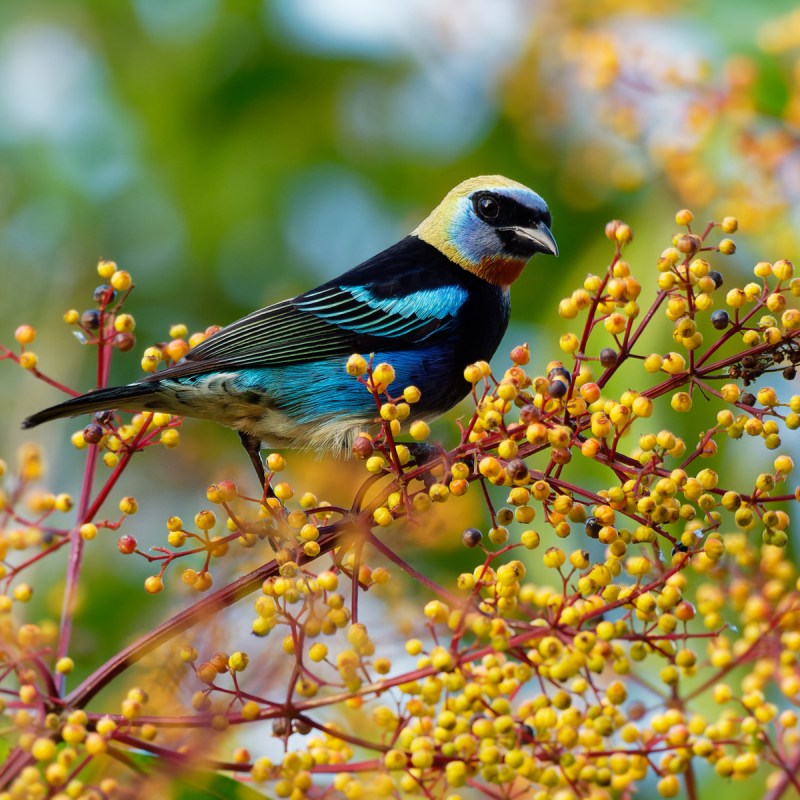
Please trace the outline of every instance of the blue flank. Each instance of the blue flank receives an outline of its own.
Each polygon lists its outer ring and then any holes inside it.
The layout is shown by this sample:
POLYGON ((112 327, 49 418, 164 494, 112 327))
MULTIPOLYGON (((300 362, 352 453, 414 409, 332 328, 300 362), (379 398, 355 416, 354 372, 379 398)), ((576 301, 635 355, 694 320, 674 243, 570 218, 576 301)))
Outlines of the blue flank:
MULTIPOLYGON (((299 365, 243 370, 234 380, 233 385, 241 392, 255 391, 271 398, 269 405, 289 415, 299 424, 313 422, 323 417, 343 420, 354 417, 378 416, 373 395, 353 377, 346 373, 342 360, 337 358, 299 365)), ((442 387, 435 377, 448 367, 449 348, 432 347, 421 350, 374 353, 373 363, 389 362, 395 370, 396 380, 389 388, 389 394, 401 395, 404 388, 415 382, 422 393, 426 408, 435 404, 442 387), (424 359, 426 363, 425 374, 432 376, 429 384, 420 380, 420 363, 424 359)))

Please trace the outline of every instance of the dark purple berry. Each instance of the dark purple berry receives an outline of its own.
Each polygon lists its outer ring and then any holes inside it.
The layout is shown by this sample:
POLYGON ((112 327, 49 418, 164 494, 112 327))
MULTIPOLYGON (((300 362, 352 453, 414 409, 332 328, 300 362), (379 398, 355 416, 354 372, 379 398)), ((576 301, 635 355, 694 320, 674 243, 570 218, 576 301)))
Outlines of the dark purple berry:
POLYGON ((128 332, 123 332, 121 333, 117 333, 114 338, 113 343, 116 348, 123 352, 128 352, 135 346, 136 340, 134 335, 128 332))
POLYGON ((94 289, 93 298, 98 304, 105 305, 113 301, 116 296, 116 291, 110 286, 106 284, 102 284, 94 289))
POLYGON ((553 380, 548 386, 548 394, 553 398, 558 399, 566 395, 568 386, 563 381, 559 380, 553 380))
POLYGON ((470 548, 474 548, 478 546, 482 539, 482 532, 475 528, 467 528, 462 534, 462 541, 465 546, 470 548))
POLYGON ((571 382, 572 377, 570 372, 565 367, 561 366, 562 367, 556 367, 551 370, 548 376, 551 381, 554 381, 558 379, 562 380, 568 384, 571 382))
POLYGON ((520 480, 528 477, 529 471, 527 466, 522 459, 513 459, 506 464, 506 473, 514 480, 520 480))
POLYGON ((742 404, 748 406, 754 406, 756 402, 756 397, 752 393, 746 392, 740 395, 739 402, 742 404))
POLYGON ((303 720, 295 720, 293 724, 293 728, 295 732, 301 735, 306 735, 312 730, 312 726, 307 722, 303 720))
POLYGON ((711 314, 711 322, 713 327, 718 330, 724 330, 730 323, 730 319, 726 310, 718 310, 711 314))
POLYGON ((100 315, 98 310, 94 309, 89 309, 91 310, 84 311, 81 315, 80 321, 82 326, 91 330, 97 329, 99 325, 100 315))
POLYGON ((720 272, 711 270, 708 274, 708 278, 709 276, 714 282, 715 288, 719 289, 723 284, 724 282, 722 274, 720 272))
POLYGON ((541 416, 538 409, 531 404, 527 404, 520 409, 519 419, 522 424, 528 424, 540 420, 541 416))
POLYGON ((83 437, 86 442, 90 444, 95 444, 99 443, 103 436, 103 428, 98 423, 91 423, 86 426, 83 432, 83 437))
POLYGON ((354 441, 352 447, 352 452, 357 458, 364 459, 368 458, 374 453, 374 447, 372 442, 367 436, 357 436, 354 441))
POLYGON ((603 526, 601 522, 594 516, 587 518, 585 525, 585 529, 586 533, 590 538, 597 539, 603 526))
POLYGON ((601 350, 599 357, 600 362, 603 367, 607 368, 616 366, 618 359, 618 354, 613 348, 605 348, 601 350))

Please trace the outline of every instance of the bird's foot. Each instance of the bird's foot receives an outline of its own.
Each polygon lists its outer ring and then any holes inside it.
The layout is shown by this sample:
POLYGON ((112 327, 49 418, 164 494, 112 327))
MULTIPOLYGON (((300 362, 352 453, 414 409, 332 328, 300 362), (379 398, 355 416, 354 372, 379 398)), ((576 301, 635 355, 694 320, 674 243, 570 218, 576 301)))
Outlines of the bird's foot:
POLYGON ((417 467, 422 468, 428 467, 418 476, 428 490, 434 484, 440 481, 438 477, 434 475, 433 470, 437 461, 444 467, 446 467, 446 460, 442 448, 422 442, 413 442, 406 445, 417 467))

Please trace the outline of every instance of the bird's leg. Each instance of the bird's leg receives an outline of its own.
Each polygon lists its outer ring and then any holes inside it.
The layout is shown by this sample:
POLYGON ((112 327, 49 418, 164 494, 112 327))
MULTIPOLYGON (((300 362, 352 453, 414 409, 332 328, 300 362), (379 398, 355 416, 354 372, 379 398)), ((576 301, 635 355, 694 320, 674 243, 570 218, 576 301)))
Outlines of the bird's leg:
POLYGON ((251 461, 258 477, 259 482, 262 489, 266 491, 266 477, 263 462, 260 455, 261 445, 261 441, 258 437, 239 431, 239 438, 251 461))
POLYGON ((439 447, 422 442, 410 442, 405 444, 418 466, 422 466, 426 464, 442 453, 439 447))
MULTIPOLYGON (((238 431, 240 440, 249 457, 258 477, 259 482, 262 488, 263 494, 262 500, 267 497, 274 497, 274 493, 271 486, 267 484, 264 466, 260 453, 261 449, 261 442, 260 438, 238 431)), ((281 549, 281 545, 278 539, 274 536, 268 536, 267 539, 275 554, 281 549)))

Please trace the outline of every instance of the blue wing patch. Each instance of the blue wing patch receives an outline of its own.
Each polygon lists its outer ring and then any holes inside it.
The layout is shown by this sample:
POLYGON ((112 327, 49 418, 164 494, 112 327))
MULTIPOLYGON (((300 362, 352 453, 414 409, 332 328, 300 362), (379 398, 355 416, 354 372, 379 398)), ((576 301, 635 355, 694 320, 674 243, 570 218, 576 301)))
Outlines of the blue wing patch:
POLYGON ((435 332, 441 330, 441 326, 430 326, 431 321, 441 322, 455 316, 467 298, 467 290, 455 284, 429 289, 418 290, 407 294, 381 297, 370 286, 352 286, 332 287, 310 292, 294 302, 297 307, 338 326, 359 333, 396 337, 421 332, 418 341, 425 340, 435 332))
MULTIPOLYGON (((169 369, 167 377, 180 378, 213 370, 224 371, 248 368, 285 366, 347 356, 364 346, 371 350, 412 348, 437 336, 446 336, 468 297, 468 290, 454 283, 405 293, 396 283, 362 285, 329 285, 254 312, 221 330, 189 352, 182 362, 169 369)), ((165 376, 160 372, 153 380, 165 376)))

